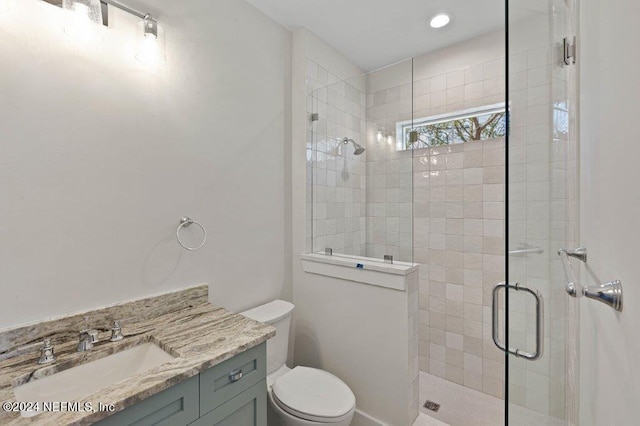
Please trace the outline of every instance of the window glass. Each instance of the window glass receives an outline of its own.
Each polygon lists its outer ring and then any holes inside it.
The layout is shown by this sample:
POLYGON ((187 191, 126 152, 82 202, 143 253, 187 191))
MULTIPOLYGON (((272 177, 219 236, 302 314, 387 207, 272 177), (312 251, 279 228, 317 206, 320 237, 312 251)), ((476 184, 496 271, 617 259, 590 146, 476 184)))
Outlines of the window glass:
POLYGON ((397 142, 396 150, 419 149, 434 146, 438 146, 504 137, 506 133, 506 116, 504 104, 495 104, 477 108, 402 122, 396 124, 397 142))

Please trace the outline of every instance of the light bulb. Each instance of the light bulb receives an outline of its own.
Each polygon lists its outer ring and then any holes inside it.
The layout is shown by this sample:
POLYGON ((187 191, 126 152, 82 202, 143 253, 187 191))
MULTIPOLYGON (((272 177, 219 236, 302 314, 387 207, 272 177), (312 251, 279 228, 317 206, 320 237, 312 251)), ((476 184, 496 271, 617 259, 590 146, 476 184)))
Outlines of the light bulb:
POLYGON ((165 50, 164 31, 150 15, 147 15, 143 21, 140 21, 140 25, 142 30, 135 57, 140 62, 145 65, 152 67, 158 66, 165 63, 165 50))
POLYGON ((89 44, 102 41, 102 13, 100 0, 63 0, 63 9, 68 12, 64 29, 65 33, 79 42, 85 44, 89 44))
POLYGON ((376 138, 378 142, 382 141, 383 140, 383 136, 381 131, 378 131, 377 134, 376 138))
POLYGON ((390 134, 388 137, 387 135, 387 143, 390 145, 394 144, 393 143, 393 138, 390 134))

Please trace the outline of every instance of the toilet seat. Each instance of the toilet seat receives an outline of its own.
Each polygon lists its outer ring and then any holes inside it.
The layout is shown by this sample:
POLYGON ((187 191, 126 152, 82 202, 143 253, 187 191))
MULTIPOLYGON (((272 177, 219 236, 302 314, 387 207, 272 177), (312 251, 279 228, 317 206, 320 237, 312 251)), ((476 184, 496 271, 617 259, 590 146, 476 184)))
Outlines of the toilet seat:
POLYGON ((273 398, 280 408, 293 416, 303 419, 323 423, 338 423, 350 417, 355 407, 355 396, 349 387, 337 377, 332 374, 322 370, 306 367, 296 367, 273 382, 272 391, 273 398))

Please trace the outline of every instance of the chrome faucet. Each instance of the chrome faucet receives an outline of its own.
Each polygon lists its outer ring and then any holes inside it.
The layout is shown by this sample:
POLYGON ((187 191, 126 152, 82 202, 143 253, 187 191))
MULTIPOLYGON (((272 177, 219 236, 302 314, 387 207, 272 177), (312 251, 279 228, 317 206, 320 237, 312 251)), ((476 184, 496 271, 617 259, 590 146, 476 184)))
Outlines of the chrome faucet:
POLYGON ((41 350, 41 355, 37 363, 40 365, 48 364, 53 362, 57 359, 54 353, 54 348, 51 344, 50 339, 44 339, 43 346, 41 350))
POLYGON ((88 351, 92 349, 94 344, 98 342, 98 330, 92 329, 87 329, 89 330, 84 330, 79 333, 79 343, 77 347, 77 351, 80 352, 88 351))

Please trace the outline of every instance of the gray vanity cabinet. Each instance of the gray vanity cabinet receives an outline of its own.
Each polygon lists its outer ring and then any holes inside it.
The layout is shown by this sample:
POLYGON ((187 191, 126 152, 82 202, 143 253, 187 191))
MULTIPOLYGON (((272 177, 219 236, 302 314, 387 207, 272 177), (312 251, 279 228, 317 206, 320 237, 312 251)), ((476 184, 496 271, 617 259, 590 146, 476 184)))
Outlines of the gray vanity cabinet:
POLYGON ((100 426, 184 426, 266 426, 267 399, 266 378, 266 342, 215 366, 199 374, 142 401, 97 423, 100 426))

